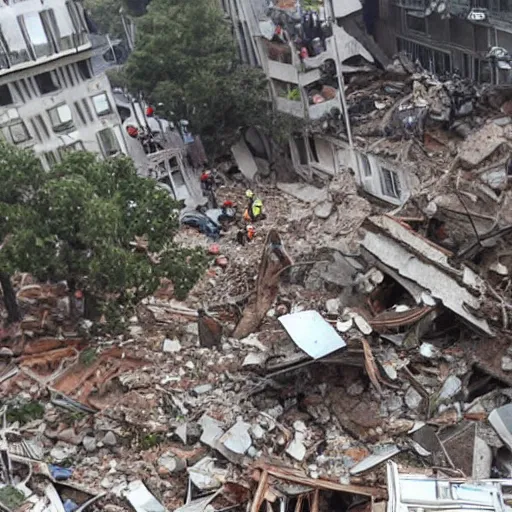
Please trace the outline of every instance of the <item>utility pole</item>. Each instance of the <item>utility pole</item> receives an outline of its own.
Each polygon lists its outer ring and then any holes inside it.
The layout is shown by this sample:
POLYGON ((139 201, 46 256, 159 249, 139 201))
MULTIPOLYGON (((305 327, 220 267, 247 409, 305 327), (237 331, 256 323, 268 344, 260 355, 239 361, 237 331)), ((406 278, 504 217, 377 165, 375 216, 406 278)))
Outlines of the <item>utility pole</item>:
POLYGON ((333 37, 335 49, 335 61, 338 84, 342 107, 342 111, 345 123, 348 140, 350 149, 353 149, 353 141, 351 125, 347 106, 343 76, 339 54, 338 44, 336 36, 335 29, 337 27, 332 0, 325 4, 328 6, 330 11, 328 14, 328 18, 333 28, 333 37))

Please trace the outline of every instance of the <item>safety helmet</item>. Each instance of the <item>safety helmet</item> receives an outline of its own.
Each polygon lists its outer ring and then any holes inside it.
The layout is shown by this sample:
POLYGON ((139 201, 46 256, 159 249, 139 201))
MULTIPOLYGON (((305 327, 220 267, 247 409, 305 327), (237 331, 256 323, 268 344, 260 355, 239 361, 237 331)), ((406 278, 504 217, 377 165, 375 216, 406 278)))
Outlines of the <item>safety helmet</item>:
POLYGON ((261 208, 263 207, 263 203, 261 199, 256 199, 253 204, 253 206, 261 208))
POLYGON ((245 194, 247 198, 253 198, 254 196, 254 194, 252 190, 248 189, 245 194))

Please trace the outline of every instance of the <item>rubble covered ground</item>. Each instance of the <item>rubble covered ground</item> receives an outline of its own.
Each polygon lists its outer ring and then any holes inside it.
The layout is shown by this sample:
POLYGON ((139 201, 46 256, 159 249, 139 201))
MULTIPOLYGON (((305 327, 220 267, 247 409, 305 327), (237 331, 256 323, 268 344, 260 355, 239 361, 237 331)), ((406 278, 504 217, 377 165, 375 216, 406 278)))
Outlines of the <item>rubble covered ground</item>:
MULTIPOLYGON (((512 354, 510 350, 511 264, 510 188, 506 164, 511 118, 502 111, 508 100, 496 106, 480 93, 471 92, 472 115, 463 134, 448 130, 447 121, 435 110, 440 93, 449 102, 455 93, 428 75, 410 75, 388 90, 390 80, 381 74, 379 80, 348 95, 349 105, 365 106, 373 124, 383 115, 389 121, 405 102, 414 98, 423 119, 399 116, 394 132, 365 132, 355 119, 357 141, 413 167, 419 179, 407 202, 398 208, 376 202, 360 188, 347 168, 321 189, 305 183, 282 183, 254 188, 264 202, 266 219, 256 224, 257 238, 241 247, 236 240, 237 225, 224 232, 207 273, 182 303, 173 298, 171 281, 139 305, 126 334, 116 337, 90 338, 85 322, 72 322, 66 284, 35 283, 26 275, 16 277, 17 296, 24 315, 22 322, 3 331, 0 352, 0 395, 3 406, 0 445, 2 465, 1 508, 7 510, 187 510, 314 510, 383 510, 384 503, 419 499, 424 477, 452 478, 449 505, 458 508, 462 482, 511 477, 512 354)), ((245 205, 245 186, 231 182, 216 191, 218 200, 245 205)), ((210 249, 212 242, 192 228, 182 227, 178 242, 210 249)), ((475 483, 478 490, 507 483, 475 483)), ((479 510, 507 510, 487 505, 479 510)))

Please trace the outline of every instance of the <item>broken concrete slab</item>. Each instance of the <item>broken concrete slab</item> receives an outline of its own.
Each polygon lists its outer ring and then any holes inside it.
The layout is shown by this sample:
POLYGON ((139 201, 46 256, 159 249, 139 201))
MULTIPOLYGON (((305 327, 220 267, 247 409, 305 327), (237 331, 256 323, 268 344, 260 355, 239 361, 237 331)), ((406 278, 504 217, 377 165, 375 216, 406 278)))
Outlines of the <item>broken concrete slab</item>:
POLYGON ((202 384, 193 388, 193 393, 197 396, 199 396, 208 393, 213 390, 213 386, 210 384, 202 384))
POLYGON ((188 424, 184 423, 180 425, 175 429, 174 434, 185 444, 187 444, 187 438, 188 424))
POLYGON ((177 353, 181 351, 181 344, 179 340, 175 339, 169 339, 165 338, 163 342, 163 349, 162 347, 163 352, 168 353, 177 353))
POLYGON ((197 488, 202 491, 210 491, 219 488, 224 482, 227 475, 227 470, 217 467, 215 461, 212 457, 205 457, 199 461, 193 466, 188 469, 190 479, 197 488))
POLYGON ((300 462, 303 461, 306 454, 306 448, 303 442, 301 434, 296 434, 293 440, 289 444, 286 449, 286 453, 294 459, 300 462))
POLYGON ((332 202, 328 201, 324 201, 316 206, 314 210, 315 215, 319 218, 324 220, 329 218, 333 210, 334 205, 332 202))
POLYGON ((313 204, 327 201, 328 197, 328 193, 327 188, 317 188, 311 185, 304 183, 278 183, 277 188, 281 191, 296 198, 297 199, 306 203, 313 203, 313 204))
MULTIPOLYGON (((363 248, 385 265, 428 291, 431 296, 441 301, 443 305, 455 313, 480 332, 492 336, 493 334, 486 320, 477 316, 472 311, 479 311, 483 300, 461 284, 462 276, 460 270, 453 267, 448 260, 449 253, 409 229, 397 220, 389 216, 371 217, 368 222, 369 228, 362 243, 363 248)), ((467 268, 462 264, 463 271, 467 268)), ((386 271, 384 266, 381 270, 386 271)))
POLYGON ((220 442, 223 443, 226 448, 235 453, 242 455, 246 453, 252 443, 251 437, 249 433, 251 426, 250 424, 239 420, 220 438, 220 442))
POLYGON ((149 491, 142 481, 138 480, 129 483, 128 491, 124 491, 124 495, 130 504, 136 512, 167 512, 165 508, 149 491))
POLYGON ((512 404, 507 404, 492 411, 488 418, 489 422, 502 440, 512 452, 512 404))
POLYGON ((489 122, 479 129, 468 135, 460 145, 458 154, 462 164, 472 168, 477 166, 492 155, 502 144, 506 143, 503 128, 492 122, 489 122))
POLYGON ((166 473, 173 474, 181 472, 185 470, 187 466, 187 463, 170 452, 167 452, 158 458, 158 464, 166 473))
POLYGON ((200 442, 209 446, 215 448, 217 440, 224 434, 224 430, 222 428, 222 423, 209 416, 205 414, 201 418, 198 423, 202 427, 203 431, 200 440, 200 442))
POLYGON ((458 377, 454 375, 450 375, 444 382, 442 387, 439 393, 439 400, 442 401, 448 400, 452 398, 461 391, 462 387, 462 381, 458 377))
POLYGON ((419 393, 411 385, 407 391, 404 398, 406 404, 409 409, 415 410, 420 406, 423 399, 422 395, 419 393))
POLYGON ((400 453, 401 449, 395 445, 389 445, 380 447, 379 451, 367 457, 361 461, 351 468, 350 467, 349 473, 352 475, 356 475, 367 471, 372 469, 381 464, 400 453))
POLYGON ((242 138, 235 145, 231 147, 231 151, 239 169, 246 178, 251 181, 254 179, 258 171, 258 167, 252 154, 246 143, 242 138))

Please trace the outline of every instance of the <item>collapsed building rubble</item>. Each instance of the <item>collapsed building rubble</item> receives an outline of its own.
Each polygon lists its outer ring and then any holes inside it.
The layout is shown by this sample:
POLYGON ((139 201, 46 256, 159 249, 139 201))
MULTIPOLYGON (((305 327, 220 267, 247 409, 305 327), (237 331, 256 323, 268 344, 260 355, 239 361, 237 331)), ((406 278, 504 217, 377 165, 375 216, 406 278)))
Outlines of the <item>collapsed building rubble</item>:
MULTIPOLYGON (((345 167, 323 188, 301 183, 279 183, 275 188, 257 184, 268 216, 257 224, 257 237, 247 246, 237 244, 234 228, 222 233, 211 266, 183 303, 174 299, 170 282, 139 304, 123 336, 92 336, 79 299, 70 297, 66 284, 32 283, 30 276, 18 276, 15 284, 24 319, 3 332, 0 341, 0 399, 2 403, 0 510, 207 511, 383 511, 449 508, 503 511, 510 507, 512 370, 510 334, 512 244, 511 191, 509 183, 510 120, 502 92, 481 91, 462 81, 433 79, 404 59, 397 59, 402 69, 354 74, 346 90, 357 144, 345 167), (394 193, 394 204, 371 201, 375 184, 394 193), (408 180, 396 181, 392 172, 400 165, 408 180), (371 175, 374 161, 388 174, 371 175)), ((176 240, 186 245, 208 248, 210 240, 184 224, 176 240)), ((221 201, 244 204, 244 187, 230 182, 216 191, 221 201)))
MULTIPOLYGON (((499 363, 477 365, 467 342, 499 344, 508 358, 502 312, 500 280, 507 278, 490 270, 496 245, 478 247, 490 269, 481 275, 471 261, 456 262, 457 252, 438 245, 429 224, 435 222, 441 206, 431 220, 420 211, 371 216, 354 224, 352 239, 321 231, 330 220, 316 216, 314 203, 303 218, 288 215, 295 201, 268 191, 267 201, 276 218, 263 221, 257 252, 228 238, 219 242, 229 261, 227 268, 213 265, 184 305, 172 299, 166 287, 141 304, 124 338, 89 340, 71 320, 65 286, 49 287, 18 281, 18 294, 25 314, 19 333, 2 340, 1 392, 9 420, 4 429, 4 484, 22 490, 24 503, 62 503, 66 511, 66 496, 46 460, 65 471, 71 486, 80 485, 87 493, 75 505, 106 510, 223 510, 236 507, 302 509, 382 510, 386 499, 393 510, 410 498, 404 492, 397 499, 396 472, 387 477, 383 464, 391 458, 406 471, 432 477, 432 467, 461 482, 508 476, 506 435, 493 417, 511 400, 507 372, 499 363), (15 411, 35 402, 45 404, 37 417, 16 423, 15 411)), ((205 241, 199 233, 185 230, 182 235, 191 245, 205 241)), ((335 204, 340 200, 333 182, 327 196, 335 204)), ((225 189, 221 194, 243 194, 243 189, 225 189)))

